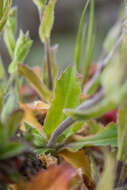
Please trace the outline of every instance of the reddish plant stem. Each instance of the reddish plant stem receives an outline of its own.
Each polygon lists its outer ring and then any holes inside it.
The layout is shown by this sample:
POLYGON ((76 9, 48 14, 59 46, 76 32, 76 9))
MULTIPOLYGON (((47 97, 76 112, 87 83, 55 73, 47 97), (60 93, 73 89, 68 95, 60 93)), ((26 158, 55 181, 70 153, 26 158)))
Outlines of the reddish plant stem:
POLYGON ((51 69, 50 56, 50 48, 49 41, 48 38, 45 42, 45 48, 46 58, 48 73, 48 78, 49 88, 51 91, 53 87, 52 78, 52 73, 51 69))

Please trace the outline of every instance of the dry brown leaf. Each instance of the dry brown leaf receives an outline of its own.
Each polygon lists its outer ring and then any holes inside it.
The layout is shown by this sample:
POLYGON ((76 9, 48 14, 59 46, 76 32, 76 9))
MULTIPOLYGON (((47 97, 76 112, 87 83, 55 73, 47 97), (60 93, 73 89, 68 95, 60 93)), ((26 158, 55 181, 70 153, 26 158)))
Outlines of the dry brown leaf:
POLYGON ((86 180, 86 183, 90 186, 91 186, 92 178, 91 180, 91 176, 90 172, 91 174, 90 161, 88 155, 84 152, 86 151, 81 150, 77 152, 71 152, 68 150, 63 150, 58 154, 61 156, 76 169, 81 168, 83 173, 86 180))
POLYGON ((28 108, 32 111, 34 112, 38 112, 42 114, 46 114, 47 113, 49 108, 49 104, 47 104, 41 101, 34 101, 34 102, 27 104, 21 104, 20 102, 20 107, 24 109, 24 111, 27 107, 28 108))
POLYGON ((66 163, 65 163, 58 166, 55 165, 46 170, 44 170, 40 171, 38 175, 32 179, 29 183, 25 183, 22 179, 15 187, 15 190, 69 190, 69 185, 71 180, 75 174, 75 170, 69 165, 66 163))
POLYGON ((19 103, 21 109, 22 108, 25 112, 25 113, 21 128, 24 132, 25 128, 24 127, 24 122, 26 122, 33 126, 34 127, 39 130, 40 133, 43 133, 42 127, 43 127, 36 117, 38 113, 42 118, 48 111, 49 107, 49 105, 41 101, 35 101, 35 102, 27 104, 23 104, 19 103))

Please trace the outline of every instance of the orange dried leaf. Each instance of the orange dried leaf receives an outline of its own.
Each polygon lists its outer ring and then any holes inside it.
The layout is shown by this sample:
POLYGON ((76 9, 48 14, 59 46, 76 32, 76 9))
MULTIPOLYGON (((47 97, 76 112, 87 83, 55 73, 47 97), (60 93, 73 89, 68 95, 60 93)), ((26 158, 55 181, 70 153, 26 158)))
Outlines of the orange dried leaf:
POLYGON ((33 103, 27 104, 23 104, 19 103, 21 109, 22 108, 25 112, 25 113, 22 126, 21 129, 24 130, 25 130, 24 126, 24 122, 27 122, 28 123, 37 129, 42 133, 42 126, 38 121, 36 115, 39 114, 43 117, 43 114, 44 116, 47 112, 49 108, 49 105, 41 101, 36 101, 33 103))
POLYGON ((21 180, 16 186, 15 190, 49 190, 69 190, 69 185, 71 180, 75 174, 75 170, 69 165, 66 163, 65 163, 58 166, 55 165, 46 170, 44 170, 40 171, 38 175, 32 178, 32 179, 29 183, 25 183, 25 181, 21 180))
POLYGON ((90 171, 91 173, 90 165, 90 161, 88 155, 84 152, 86 151, 81 150, 77 152, 71 152, 68 150, 63 150, 58 154, 61 156, 76 169, 81 168, 84 175, 87 180, 88 180, 88 185, 91 180, 92 182, 90 171))
POLYGON ((46 114, 47 113, 49 108, 49 104, 47 104, 41 101, 34 101, 34 102, 27 104, 21 104, 20 102, 20 106, 25 109, 26 109, 26 107, 30 109, 31 111, 35 112, 39 112, 43 114, 46 114))

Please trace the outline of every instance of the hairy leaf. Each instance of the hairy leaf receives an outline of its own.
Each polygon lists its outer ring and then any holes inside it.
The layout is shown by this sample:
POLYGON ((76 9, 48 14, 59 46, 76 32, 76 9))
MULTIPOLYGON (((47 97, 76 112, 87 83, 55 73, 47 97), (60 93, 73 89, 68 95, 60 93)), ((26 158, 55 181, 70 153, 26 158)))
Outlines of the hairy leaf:
POLYGON ((19 36, 19 37, 16 43, 14 54, 13 59, 10 65, 9 66, 9 73, 13 73, 17 71, 17 68, 19 63, 23 63, 24 60, 28 53, 30 48, 32 45, 32 41, 29 37, 29 33, 28 31, 25 35, 21 30, 19 36))
POLYGON ((12 58, 13 58, 16 44, 15 36, 14 36, 16 31, 17 25, 16 12, 16 8, 12 8, 10 11, 9 17, 5 27, 4 30, 4 40, 7 47, 10 55, 11 57, 12 58))
POLYGON ((50 38, 51 31, 54 23, 54 10, 56 2, 56 0, 50 0, 44 11, 42 20, 39 31, 40 37, 43 43, 44 42, 46 42, 44 41, 50 38))
POLYGON ((13 157, 17 155, 26 150, 26 145, 21 143, 17 143, 15 142, 13 143, 11 142, 7 144, 4 148, 5 149, 0 150, 0 159, 5 159, 13 157))
POLYGON ((19 74, 20 74, 28 80, 32 86, 37 92, 41 98, 42 100, 49 101, 51 98, 51 94, 47 87, 45 85, 36 74, 34 71, 27 66, 22 64, 19 64, 18 69, 19 74))
POLYGON ((16 109, 17 109, 18 104, 17 103, 16 95, 14 90, 11 89, 9 93, 7 95, 5 100, 4 98, 4 104, 2 105, 4 105, 2 109, 1 118, 2 122, 5 122, 8 117, 12 112, 13 111, 16 109))
POLYGON ((99 102, 99 103, 92 107, 87 110, 81 111, 80 111, 76 109, 65 109, 64 112, 69 116, 77 120, 82 120, 86 121, 92 119, 98 118, 104 114, 105 113, 117 107, 117 103, 115 102, 110 101, 108 98, 105 98, 105 99, 99 102))
POLYGON ((71 125, 70 127, 65 130, 59 138, 58 141, 60 142, 67 139, 68 138, 74 134, 83 126, 84 122, 82 121, 78 121, 80 122, 76 122, 76 123, 71 125))
POLYGON ((2 61, 1 56, 0 59, 0 79, 5 79, 6 75, 4 67, 2 61))
POLYGON ((86 14, 87 9, 89 4, 89 0, 87 0, 87 2, 85 6, 81 17, 78 31, 77 36, 76 42, 75 53, 75 61, 77 70, 79 71, 80 61, 83 48, 84 40, 85 39, 86 27, 84 24, 84 22, 86 14))
POLYGON ((113 45, 117 39, 120 33, 121 29, 121 25, 118 21, 118 23, 115 23, 117 24, 113 26, 109 32, 104 42, 104 49, 108 52, 110 52, 113 46, 113 45))
POLYGON ((75 69, 73 66, 69 66, 66 71, 61 75, 60 79, 56 82, 55 95, 54 100, 53 98, 52 104, 47 115, 44 127, 44 130, 48 137, 49 137, 58 126, 66 117, 62 110, 65 108, 72 108, 76 107, 79 103, 80 97, 80 88, 78 80, 75 75, 75 69))
POLYGON ((118 120, 119 125, 118 130, 118 159, 124 162, 127 162, 127 142, 126 144, 127 136, 127 104, 125 104, 122 106, 121 107, 119 111, 118 120))
POLYGON ((109 124, 109 125, 95 135, 93 135, 85 137, 79 137, 78 141, 74 143, 69 144, 64 148, 68 148, 69 150, 76 151, 80 150, 82 147, 89 146, 105 146, 110 145, 112 147, 117 147, 117 125, 113 124, 109 124))
POLYGON ((7 2, 5 5, 4 2, 5 1, 1 0, 0 3, 0 34, 7 21, 9 14, 9 12, 11 8, 12 0, 7 0, 7 2))
POLYGON ((39 10, 40 12, 40 14, 43 9, 47 1, 48 0, 33 0, 33 1, 39 10))
POLYGON ((18 110, 17 110, 11 113, 8 118, 6 125, 7 125, 7 130, 9 137, 13 137, 11 136, 15 135, 15 133, 17 130, 19 126, 21 121, 22 121, 24 115, 24 111, 20 109, 18 110))
POLYGON ((93 50, 93 35, 94 19, 94 0, 91 0, 90 13, 89 29, 88 30, 88 38, 86 47, 85 60, 84 68, 83 77, 82 84, 83 86, 85 82, 88 74, 89 67, 91 63, 92 56, 93 50))

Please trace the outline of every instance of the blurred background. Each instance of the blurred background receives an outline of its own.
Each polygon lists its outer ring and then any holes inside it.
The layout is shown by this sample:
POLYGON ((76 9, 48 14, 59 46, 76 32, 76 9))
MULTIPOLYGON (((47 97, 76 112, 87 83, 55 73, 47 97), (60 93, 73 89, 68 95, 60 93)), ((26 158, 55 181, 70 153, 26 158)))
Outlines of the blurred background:
MULTIPOLYGON (((58 0, 56 7, 55 14, 55 19, 54 30, 53 28, 51 43, 54 44, 59 44, 59 48, 57 54, 57 63, 60 69, 63 69, 67 65, 73 62, 76 35, 78 28, 80 17, 85 4, 87 0, 58 0)), ((31 50, 26 60, 27 64, 32 65, 42 65, 42 58, 44 54, 44 50, 42 44, 40 43, 38 34, 39 20, 37 9, 31 0, 13 0, 13 4, 18 7, 18 28, 22 28, 24 32, 28 30, 30 31, 30 35, 34 42, 31 50)), ((102 48, 102 43, 105 36, 109 29, 116 21, 118 17, 120 8, 121 8, 121 4, 122 0, 95 0, 96 7, 95 10, 95 30, 96 42, 96 46, 94 54, 94 60, 96 61, 102 48)), ((0 53, 5 64, 9 64, 10 60, 5 46, 1 38, 0 45, 0 53)), ((17 33, 18 36, 18 30, 17 33)))

